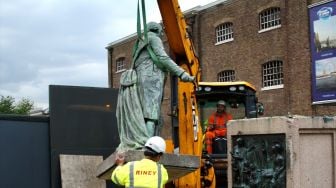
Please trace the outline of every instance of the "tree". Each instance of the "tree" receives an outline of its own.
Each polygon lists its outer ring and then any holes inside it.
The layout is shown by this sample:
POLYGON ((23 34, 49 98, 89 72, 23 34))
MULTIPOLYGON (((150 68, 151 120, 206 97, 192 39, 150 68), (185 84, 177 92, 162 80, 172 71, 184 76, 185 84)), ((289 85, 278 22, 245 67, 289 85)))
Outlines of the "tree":
POLYGON ((12 114, 14 110, 14 105, 15 99, 13 97, 9 96, 6 97, 2 96, 1 95, 0 104, 0 113, 7 114, 12 114))
POLYGON ((15 103, 15 99, 13 97, 9 96, 1 96, 0 103, 0 114, 18 114, 23 115, 27 114, 33 109, 34 105, 34 104, 31 100, 24 98, 19 101, 20 102, 15 103))

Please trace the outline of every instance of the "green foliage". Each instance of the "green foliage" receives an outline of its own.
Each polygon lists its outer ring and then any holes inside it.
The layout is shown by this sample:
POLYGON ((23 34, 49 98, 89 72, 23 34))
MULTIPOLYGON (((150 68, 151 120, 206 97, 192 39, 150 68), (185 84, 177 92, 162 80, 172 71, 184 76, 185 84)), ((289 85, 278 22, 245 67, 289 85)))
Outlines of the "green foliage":
POLYGON ((25 115, 29 113, 29 111, 33 109, 34 105, 34 104, 31 100, 24 98, 19 101, 20 102, 15 103, 15 99, 13 97, 9 96, 1 96, 0 103, 0 114, 16 114, 25 115))
POLYGON ((24 98, 15 106, 14 111, 14 113, 19 114, 28 114, 33 107, 33 102, 31 100, 24 98))
POLYGON ((14 110, 14 105, 15 99, 13 97, 9 96, 3 97, 5 96, 1 96, 0 103, 0 113, 7 114, 12 114, 14 110))

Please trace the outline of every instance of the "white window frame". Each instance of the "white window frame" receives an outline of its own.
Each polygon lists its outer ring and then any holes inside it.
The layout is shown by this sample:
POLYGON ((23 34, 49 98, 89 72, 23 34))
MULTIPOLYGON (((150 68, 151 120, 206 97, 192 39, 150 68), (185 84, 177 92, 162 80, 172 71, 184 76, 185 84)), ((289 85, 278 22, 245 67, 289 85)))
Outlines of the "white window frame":
POLYGON ((229 42, 234 40, 233 29, 233 23, 231 22, 227 22, 222 24, 221 24, 217 26, 215 30, 216 34, 216 44, 214 45, 217 45, 229 42))
POLYGON ((262 86, 263 86, 261 90, 267 90, 283 88, 284 87, 283 82, 283 62, 280 60, 274 60, 264 63, 262 66, 262 86))
POLYGON ((125 57, 121 57, 117 59, 115 64, 116 66, 116 73, 123 72, 123 71, 127 69, 125 69, 126 64, 125 57))
POLYGON ((281 12, 279 7, 271 7, 273 8, 266 9, 259 13, 259 33, 265 32, 271 30, 276 29, 281 27, 281 12))
POLYGON ((235 81, 235 71, 233 70, 226 70, 219 72, 217 75, 217 81, 220 82, 231 82, 235 81))

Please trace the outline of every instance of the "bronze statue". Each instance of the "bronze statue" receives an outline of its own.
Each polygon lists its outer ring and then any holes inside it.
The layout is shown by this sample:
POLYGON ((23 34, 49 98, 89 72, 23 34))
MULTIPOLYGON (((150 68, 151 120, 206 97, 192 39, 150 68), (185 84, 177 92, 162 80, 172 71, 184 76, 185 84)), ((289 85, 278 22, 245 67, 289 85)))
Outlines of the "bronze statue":
POLYGON ((147 26, 148 41, 144 40, 140 40, 135 51, 134 64, 133 66, 136 73, 136 83, 131 86, 121 87, 118 97, 117 116, 119 135, 121 143, 117 149, 119 151, 123 151, 142 148, 147 140, 155 134, 155 128, 158 135, 159 132, 160 116, 165 79, 168 72, 169 72, 177 76, 184 82, 194 82, 194 77, 189 75, 185 70, 178 66, 166 53, 162 42, 160 38, 163 33, 163 29, 161 25, 151 21, 147 26), (158 61, 152 60, 154 55, 158 61), (153 54, 151 54, 148 48, 150 48, 153 54))

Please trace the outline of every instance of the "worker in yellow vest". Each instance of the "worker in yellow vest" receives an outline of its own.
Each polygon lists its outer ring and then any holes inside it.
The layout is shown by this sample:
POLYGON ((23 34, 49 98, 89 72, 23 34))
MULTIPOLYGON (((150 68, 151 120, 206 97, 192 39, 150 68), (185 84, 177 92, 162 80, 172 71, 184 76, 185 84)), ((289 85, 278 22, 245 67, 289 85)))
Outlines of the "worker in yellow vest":
POLYGON ((166 148, 166 144, 163 138, 155 136, 148 139, 145 145, 144 150, 144 156, 145 156, 142 160, 129 162, 124 165, 124 156, 117 157, 116 161, 117 167, 113 172, 111 178, 114 183, 122 186, 129 187, 135 187, 158 188, 163 188, 166 183, 167 183, 168 179, 168 175, 167 171, 163 165, 158 163, 166 148))

